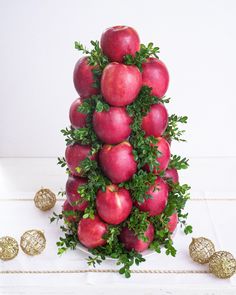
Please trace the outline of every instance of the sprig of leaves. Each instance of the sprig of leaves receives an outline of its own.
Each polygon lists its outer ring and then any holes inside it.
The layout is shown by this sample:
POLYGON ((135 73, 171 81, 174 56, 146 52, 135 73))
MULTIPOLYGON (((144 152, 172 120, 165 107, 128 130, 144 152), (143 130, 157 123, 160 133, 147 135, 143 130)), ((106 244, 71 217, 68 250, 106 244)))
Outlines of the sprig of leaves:
POLYGON ((53 223, 55 220, 58 224, 59 220, 63 219, 63 214, 59 213, 61 214, 57 214, 56 212, 53 212, 53 214, 50 218, 50 223, 53 223))
POLYGON ((142 203, 147 199, 152 197, 147 193, 147 192, 151 185, 153 185, 156 179, 156 175, 150 172, 149 173, 143 170, 139 170, 136 174, 134 174, 131 180, 120 184, 119 183, 119 187, 123 187, 130 191, 131 194, 134 201, 137 201, 138 203, 142 203))
POLYGON ((149 224, 148 217, 148 212, 143 212, 141 211, 137 208, 133 208, 132 212, 128 219, 126 223, 129 229, 133 231, 137 237, 147 243, 148 239, 145 234, 145 232, 147 229, 149 224))
POLYGON ((168 125, 163 136, 169 140, 173 140, 185 142, 186 140, 182 138, 182 137, 185 132, 185 130, 180 130, 179 127, 179 123, 184 124, 186 124, 188 119, 188 117, 186 116, 178 116, 174 114, 169 116, 168 125))
POLYGON ((161 215, 153 216, 150 219, 150 220, 154 226, 155 231, 154 232, 154 239, 150 246, 150 248, 158 253, 162 252, 161 251, 161 246, 162 246, 167 250, 165 251, 166 255, 176 256, 176 249, 174 248, 172 239, 170 231, 168 229, 168 224, 169 220, 168 216, 163 213, 161 215))
POLYGON ((60 197, 64 197, 66 194, 65 190, 60 190, 57 195, 60 197))
POLYGON ((87 114, 86 121, 86 126, 78 129, 70 128, 66 128, 61 130, 62 134, 65 136, 65 140, 67 145, 78 143, 85 145, 91 145, 92 149, 91 155, 97 152, 100 148, 102 143, 101 143, 93 129, 92 119, 94 111, 100 112, 109 110, 109 105, 103 101, 102 96, 100 95, 94 95, 89 98, 83 101, 83 103, 79 106, 78 111, 84 114, 87 114))
POLYGON ((150 57, 154 57, 159 58, 157 54, 160 52, 159 49, 159 47, 155 47, 153 43, 149 43, 146 47, 144 44, 141 44, 140 49, 140 51, 137 51, 135 55, 136 56, 133 56, 129 54, 124 56, 124 63, 128 65, 136 65, 142 72, 142 64, 147 61, 148 58, 150 57))
POLYGON ((106 190, 106 186, 110 184, 110 182, 108 178, 104 176, 97 162, 88 158, 87 158, 81 163, 80 167, 83 172, 83 176, 87 176, 88 180, 89 181, 85 184, 81 185, 78 189, 78 193, 81 195, 82 199, 88 201, 89 204, 85 210, 84 213, 83 217, 86 218, 93 218, 95 213, 95 200, 97 192, 100 188, 103 192, 104 191, 106 190))
POLYGON ((66 162, 64 157, 58 157, 57 160, 58 160, 57 165, 60 165, 63 169, 66 165, 66 162))
POLYGON ((190 196, 190 191, 191 187, 187 184, 183 184, 175 183, 172 182, 167 180, 170 187, 171 188, 169 192, 168 201, 167 205, 164 211, 167 216, 170 216, 173 212, 177 211, 179 221, 181 225, 184 229, 185 234, 188 234, 192 232, 192 226, 187 224, 186 220, 188 216, 188 213, 183 213, 186 203, 189 200, 190 196))
MULTIPOLYGON (((114 235, 108 232, 107 238, 112 236, 114 237, 109 240, 111 241, 104 246, 100 247, 90 250, 91 252, 94 256, 92 257, 90 256, 88 260, 88 264, 91 265, 96 266, 96 263, 100 264, 104 259, 105 261, 106 256, 109 256, 118 260, 116 264, 120 266, 119 273, 124 275, 128 279, 131 275, 131 268, 133 264, 138 265, 146 260, 141 256, 141 254, 133 250, 129 251, 127 251, 121 243, 120 243, 118 238, 119 230, 115 229, 115 231, 114 228, 116 227, 110 227, 114 230, 115 233, 114 235)), ((119 225, 118 228, 120 227, 119 225)))
POLYGON ((184 157, 185 158, 181 158, 181 156, 175 155, 171 155, 171 159, 169 164, 169 168, 175 168, 176 170, 187 169, 189 166, 188 159, 184 157))
POLYGON ((96 88, 100 88, 100 81, 103 69, 104 69, 109 62, 108 59, 103 53, 99 45, 99 42, 97 41, 92 41, 90 42, 93 48, 91 49, 93 50, 89 50, 79 42, 76 41, 75 44, 75 49, 76 49, 87 55, 88 63, 90 65, 94 67, 92 71, 93 71, 94 78, 94 82, 93 86, 96 88))
POLYGON ((100 95, 94 95, 87 99, 83 101, 83 103, 79 106, 78 111, 84 114, 90 115, 94 113, 94 111, 100 112, 104 111, 108 111, 110 107, 109 106, 103 99, 102 95, 98 94, 100 95))
POLYGON ((130 269, 133 264, 137 265, 137 266, 141 263, 145 261, 145 260, 141 254, 136 252, 132 250, 133 251, 128 252, 125 254, 120 255, 117 265, 123 265, 119 271, 119 273, 124 275, 126 278, 130 278, 131 274, 131 270, 130 269))
POLYGON ((64 237, 60 237, 58 242, 56 244, 58 248, 58 255, 62 255, 64 253, 69 249, 74 250, 76 247, 78 243, 77 232, 77 224, 75 223, 67 223, 67 224, 60 227, 62 231, 63 233, 64 231, 64 237))
POLYGON ((132 130, 132 133, 130 137, 130 142, 134 149, 133 151, 134 157, 138 164, 138 168, 143 168, 143 166, 148 165, 151 172, 155 169, 159 169, 159 164, 156 159, 160 153, 158 150, 158 139, 152 136, 145 136, 145 132, 142 130, 141 126, 142 122, 142 118, 149 112, 151 105, 159 102, 160 100, 155 96, 151 95, 151 89, 147 86, 143 86, 138 96, 134 102, 130 105, 126 107, 128 114, 133 118, 133 122, 131 126, 132 130))

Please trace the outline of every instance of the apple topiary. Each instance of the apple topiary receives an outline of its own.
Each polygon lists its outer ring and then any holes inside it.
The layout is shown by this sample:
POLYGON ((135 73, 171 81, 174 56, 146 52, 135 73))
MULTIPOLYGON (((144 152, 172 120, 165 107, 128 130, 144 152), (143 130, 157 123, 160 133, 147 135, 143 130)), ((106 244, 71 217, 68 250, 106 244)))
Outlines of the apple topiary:
POLYGON ((70 116, 71 126, 62 130, 67 145, 65 158, 58 158, 58 164, 66 169, 68 176, 66 191, 60 193, 68 198, 60 214, 54 212, 51 221, 62 219, 64 223, 61 228, 65 235, 58 241, 58 255, 69 249, 75 249, 78 244, 85 246, 92 255, 88 259, 89 266, 99 263, 108 256, 117 259, 117 264, 122 266, 119 272, 130 278, 130 268, 133 263, 138 264, 145 260, 141 253, 148 248, 159 253, 163 248, 167 255, 175 256, 176 250, 173 245, 172 234, 178 223, 183 227, 186 234, 192 232, 192 227, 186 224, 187 213, 182 212, 189 197, 190 185, 180 184, 177 170, 188 168, 188 159, 170 153, 170 145, 173 140, 185 141, 182 137, 184 130, 179 129, 179 124, 187 122, 187 116, 168 115, 166 106, 171 100, 165 97, 169 82, 169 75, 166 65, 158 58, 159 48, 150 43, 146 46, 140 43, 138 34, 134 29, 126 26, 116 26, 106 30, 102 35, 100 48, 99 41, 91 41, 92 49, 88 50, 80 42, 75 42, 75 48, 84 54, 76 64, 74 71, 74 85, 80 97, 70 106, 70 116))

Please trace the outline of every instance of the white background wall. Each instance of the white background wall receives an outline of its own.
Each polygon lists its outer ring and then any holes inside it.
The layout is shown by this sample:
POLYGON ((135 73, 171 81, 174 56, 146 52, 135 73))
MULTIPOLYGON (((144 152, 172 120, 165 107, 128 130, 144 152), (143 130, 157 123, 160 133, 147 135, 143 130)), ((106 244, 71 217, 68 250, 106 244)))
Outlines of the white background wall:
POLYGON ((73 46, 74 40, 79 40, 88 46, 91 39, 99 39, 103 29, 113 25, 124 24, 132 26, 137 29, 144 44, 151 40, 161 48, 160 58, 167 64, 171 78, 168 93, 173 99, 170 109, 180 114, 186 114, 190 117, 187 134, 189 142, 173 149, 193 157, 236 157, 235 129, 236 125, 235 78, 236 60, 235 56, 236 50, 235 34, 236 22, 236 1, 225 0, 220 1, 192 0, 153 1, 123 0, 115 1, 47 0, 0 0, 0 145, 0 157, 50 157, 64 154, 64 140, 59 131, 68 124, 68 110, 71 103, 77 96, 72 83, 72 73, 74 65, 79 56, 73 46))

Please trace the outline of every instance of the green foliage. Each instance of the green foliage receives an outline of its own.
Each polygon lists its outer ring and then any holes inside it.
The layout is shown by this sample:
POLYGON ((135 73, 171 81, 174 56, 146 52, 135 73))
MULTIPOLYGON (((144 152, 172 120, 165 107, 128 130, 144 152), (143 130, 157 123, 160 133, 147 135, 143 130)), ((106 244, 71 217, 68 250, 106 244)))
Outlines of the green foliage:
POLYGON ((57 165, 61 165, 59 166, 64 167, 66 166, 66 162, 64 157, 60 157, 62 158, 58 157, 57 160, 58 160, 57 165))
POLYGON ((87 177, 88 181, 86 184, 81 185, 78 189, 78 193, 81 195, 82 199, 88 201, 89 203, 88 207, 85 209, 83 217, 86 218, 93 218, 93 217, 95 213, 95 200, 97 192, 100 189, 104 191, 106 190, 106 186, 110 184, 110 181, 104 175, 101 170, 96 161, 87 158, 81 163, 80 168, 83 172, 83 175, 87 177))
POLYGON ((131 274, 131 270, 130 269, 133 264, 137 265, 137 266, 141 263, 145 261, 141 254, 134 251, 130 251, 125 254, 120 255, 119 259, 117 263, 117 265, 123 265, 119 271, 119 273, 124 275, 126 278, 130 278, 131 274))
POLYGON ((131 194, 134 201, 136 201, 139 203, 143 203, 145 199, 147 199, 151 197, 151 196, 147 194, 147 192, 150 186, 154 184, 156 177, 153 173, 149 173, 143 170, 139 170, 136 174, 134 174, 131 180, 123 183, 119 184, 119 187, 123 187, 130 191, 131 194))
POLYGON ((79 42, 76 41, 75 44, 75 49, 76 49, 87 55, 88 63, 89 65, 93 66, 94 84, 92 85, 96 88, 100 88, 100 81, 103 69, 104 69, 109 62, 107 57, 103 54, 98 41, 91 41, 92 49, 93 50, 89 50, 85 47, 79 42))
POLYGON ((113 258, 118 259, 116 264, 120 266, 119 273, 124 275, 128 279, 131 275, 131 271, 130 269, 132 265, 139 265, 140 263, 145 261, 141 254, 133 250, 128 252, 118 240, 119 239, 115 238, 112 243, 112 246, 108 244, 102 247, 99 247, 95 249, 91 250, 91 251, 94 256, 89 258, 88 263, 89 265, 93 265, 95 268, 95 266, 98 261, 99 265, 103 259, 104 260, 106 256, 109 256, 113 258))
MULTIPOLYGON (((147 86, 143 86, 141 89, 139 94, 135 101, 131 104, 126 107, 126 109, 128 113, 131 117, 135 117, 136 119, 136 121, 138 117, 140 121, 144 115, 145 116, 149 111, 151 106, 151 105, 156 103, 160 102, 160 98, 159 100, 156 96, 151 95, 151 88, 147 86)), ((132 127, 137 127, 136 125, 132 127)))
POLYGON ((50 218, 50 223, 53 223, 55 220, 58 224, 59 220, 61 220, 63 218, 63 214, 58 214, 55 212, 53 212, 53 214, 50 218))
POLYGON ((62 133, 65 137, 66 144, 69 145, 73 144, 78 143, 85 145, 91 145, 92 149, 92 154, 96 153, 100 148, 101 146, 101 142, 99 141, 93 128, 92 119, 94 111, 100 112, 109 110, 109 105, 104 102, 101 95, 94 95, 89 98, 83 101, 83 103, 79 106, 78 111, 84 114, 87 114, 86 121, 86 126, 82 128, 77 129, 71 128, 66 128, 61 130, 62 133))
POLYGON ((178 123, 186 124, 188 119, 188 117, 186 116, 178 116, 174 114, 170 116, 169 115, 169 119, 167 128, 164 134, 164 137, 171 140, 182 141, 182 142, 186 141, 186 140, 182 138, 182 137, 185 132, 185 130, 180 130, 178 125, 180 124, 178 123))
POLYGON ((133 118, 133 122, 131 126, 132 130, 132 133, 130 137, 130 142, 134 149, 133 153, 134 157, 138 164, 138 168, 142 168, 143 166, 148 165, 151 172, 155 169, 159 169, 159 164, 155 159, 161 154, 158 150, 158 139, 152 136, 145 137, 145 132, 141 129, 142 118, 149 112, 151 105, 159 102, 160 100, 156 97, 151 95, 151 88, 147 87, 148 86, 143 86, 138 96, 134 102, 126 107, 128 114, 133 118))
POLYGON ((101 264, 104 259, 101 259, 100 255, 95 255, 97 256, 92 256, 94 257, 90 256, 88 257, 87 262, 88 265, 91 266, 95 267, 97 263, 98 264, 101 264))
POLYGON ((189 161, 188 159, 184 157, 185 158, 181 158, 181 157, 176 155, 172 155, 171 158, 169 165, 169 168, 175 168, 176 170, 187 169, 189 166, 188 161, 189 161))
POLYGON ((69 249, 73 250, 75 249, 77 244, 78 244, 77 231, 77 224, 75 223, 69 223, 63 226, 60 226, 61 229, 64 233, 64 237, 60 237, 58 242, 56 244, 58 248, 58 255, 62 255, 64 253, 69 249))
POLYGON ((144 234, 147 229, 149 224, 148 217, 148 213, 146 212, 139 211, 139 209, 137 208, 133 208, 132 212, 127 221, 127 225, 130 230, 134 231, 134 232, 137 237, 145 242, 149 241, 148 240, 148 239, 144 234))
POLYGON ((104 111, 108 111, 109 109, 109 105, 104 101, 102 96, 100 95, 94 95, 90 97, 83 101, 83 103, 79 106, 78 111, 84 114, 93 114, 94 111, 100 112, 104 111))
POLYGON ((153 43, 149 43, 146 47, 144 44, 141 44, 140 49, 140 51, 136 52, 135 56, 129 55, 129 54, 124 57, 124 60, 125 64, 130 65, 136 65, 142 72, 142 64, 147 61, 148 58, 150 57, 154 57, 159 58, 157 55, 158 52, 159 54, 159 47, 154 47, 153 43))
POLYGON ((66 194, 65 190, 62 190, 58 192, 58 196, 60 197, 64 197, 66 194))

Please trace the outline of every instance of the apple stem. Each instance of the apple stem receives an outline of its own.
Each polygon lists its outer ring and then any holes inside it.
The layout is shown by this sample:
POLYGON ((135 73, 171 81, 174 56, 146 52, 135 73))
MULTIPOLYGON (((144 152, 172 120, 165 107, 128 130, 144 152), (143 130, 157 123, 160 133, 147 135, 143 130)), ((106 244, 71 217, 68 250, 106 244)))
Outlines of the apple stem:
POLYGON ((117 192, 118 190, 116 186, 112 184, 107 187, 109 191, 113 192, 117 192))

